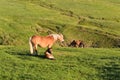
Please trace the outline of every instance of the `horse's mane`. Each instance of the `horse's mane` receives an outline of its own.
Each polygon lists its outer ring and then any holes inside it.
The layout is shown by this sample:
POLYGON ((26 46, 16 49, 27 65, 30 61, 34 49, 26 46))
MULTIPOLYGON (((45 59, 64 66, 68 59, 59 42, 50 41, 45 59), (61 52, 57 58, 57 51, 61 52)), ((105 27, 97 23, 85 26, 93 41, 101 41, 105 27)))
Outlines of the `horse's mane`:
POLYGON ((57 38, 61 36, 58 34, 51 34, 47 36, 54 36, 52 37, 56 40, 59 39, 57 38))

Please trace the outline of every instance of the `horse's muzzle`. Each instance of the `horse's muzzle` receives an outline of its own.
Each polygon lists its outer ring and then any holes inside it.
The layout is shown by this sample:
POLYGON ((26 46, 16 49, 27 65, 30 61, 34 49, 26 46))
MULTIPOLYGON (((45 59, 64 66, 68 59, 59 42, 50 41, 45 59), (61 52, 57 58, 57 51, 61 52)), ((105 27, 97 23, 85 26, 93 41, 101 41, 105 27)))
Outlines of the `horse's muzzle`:
POLYGON ((63 41, 60 42, 63 43, 64 43, 64 39, 63 41))

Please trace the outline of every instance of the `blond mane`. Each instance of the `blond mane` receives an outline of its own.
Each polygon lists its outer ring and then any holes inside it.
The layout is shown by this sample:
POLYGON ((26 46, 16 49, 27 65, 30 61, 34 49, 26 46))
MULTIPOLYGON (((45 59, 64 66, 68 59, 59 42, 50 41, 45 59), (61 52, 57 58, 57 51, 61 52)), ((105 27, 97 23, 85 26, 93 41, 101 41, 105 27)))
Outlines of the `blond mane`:
POLYGON ((51 34, 48 36, 53 36, 54 40, 59 40, 57 39, 61 36, 58 34, 51 34))

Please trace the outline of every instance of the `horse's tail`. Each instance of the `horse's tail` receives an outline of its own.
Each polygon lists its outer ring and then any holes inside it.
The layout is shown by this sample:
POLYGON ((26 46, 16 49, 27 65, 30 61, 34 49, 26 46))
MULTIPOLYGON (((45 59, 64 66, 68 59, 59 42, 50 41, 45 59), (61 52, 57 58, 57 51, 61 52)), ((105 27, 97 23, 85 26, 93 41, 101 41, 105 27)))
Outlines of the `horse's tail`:
POLYGON ((30 53, 33 54, 33 45, 31 41, 31 36, 29 39, 30 51, 30 53))

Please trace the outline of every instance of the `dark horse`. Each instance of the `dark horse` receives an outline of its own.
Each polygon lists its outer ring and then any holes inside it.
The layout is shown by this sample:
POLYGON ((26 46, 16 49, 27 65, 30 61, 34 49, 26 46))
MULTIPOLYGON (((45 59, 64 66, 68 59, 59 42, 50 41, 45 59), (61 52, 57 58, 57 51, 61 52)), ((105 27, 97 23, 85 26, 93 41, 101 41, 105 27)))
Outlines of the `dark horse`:
POLYGON ((47 36, 39 36, 35 35, 31 37, 30 36, 29 43, 30 47, 30 51, 32 55, 38 55, 37 50, 37 46, 39 46, 43 48, 48 47, 48 48, 45 53, 46 57, 50 59, 50 58, 54 58, 52 54, 52 47, 54 43, 58 40, 61 42, 65 41, 64 40, 63 35, 61 34, 51 34, 47 36))
POLYGON ((74 47, 79 47, 84 48, 84 44, 83 41, 79 40, 73 40, 69 45, 69 46, 74 47))

